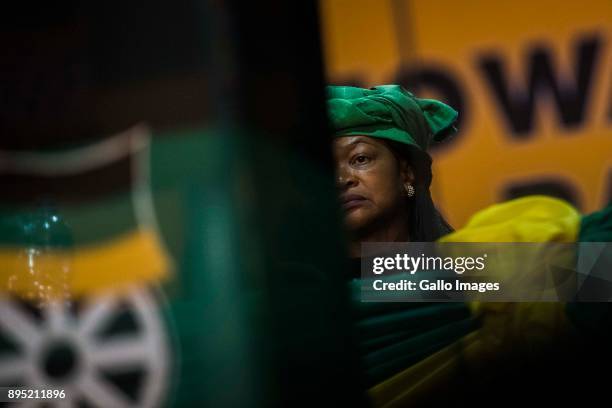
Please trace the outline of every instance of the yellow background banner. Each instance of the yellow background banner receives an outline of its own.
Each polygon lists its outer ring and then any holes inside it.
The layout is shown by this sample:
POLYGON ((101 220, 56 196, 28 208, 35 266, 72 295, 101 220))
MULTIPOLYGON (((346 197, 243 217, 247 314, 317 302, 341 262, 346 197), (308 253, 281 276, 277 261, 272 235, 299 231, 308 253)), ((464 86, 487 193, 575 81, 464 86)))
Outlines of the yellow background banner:
POLYGON ((435 201, 454 227, 461 227, 473 213, 491 204, 526 194, 545 193, 567 199, 583 212, 591 212, 602 207, 612 199, 612 4, 608 1, 563 2, 544 0, 487 1, 369 0, 320 0, 320 6, 328 83, 354 85, 367 87, 387 83, 399 83, 421 96, 440 98, 460 110, 460 132, 454 139, 432 151, 434 159, 434 180, 432 191, 435 201))

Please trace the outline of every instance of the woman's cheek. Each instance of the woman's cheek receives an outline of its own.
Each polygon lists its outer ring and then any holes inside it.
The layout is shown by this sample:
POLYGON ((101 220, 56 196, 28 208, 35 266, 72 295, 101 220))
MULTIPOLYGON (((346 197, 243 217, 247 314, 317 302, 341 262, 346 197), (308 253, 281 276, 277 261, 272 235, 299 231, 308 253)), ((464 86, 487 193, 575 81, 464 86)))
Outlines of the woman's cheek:
POLYGON ((401 194, 395 183, 389 183, 386 187, 384 192, 379 196, 378 205, 382 212, 395 211, 402 199, 401 194))

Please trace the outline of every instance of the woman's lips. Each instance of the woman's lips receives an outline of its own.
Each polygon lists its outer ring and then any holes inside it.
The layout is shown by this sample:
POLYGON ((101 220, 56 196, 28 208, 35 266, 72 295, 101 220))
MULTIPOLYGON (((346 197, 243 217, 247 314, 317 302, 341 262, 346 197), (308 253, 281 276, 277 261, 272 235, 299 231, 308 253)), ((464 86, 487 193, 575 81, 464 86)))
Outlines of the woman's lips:
POLYGON ((353 209, 357 208, 363 205, 367 200, 366 198, 360 195, 356 194, 347 194, 341 196, 342 207, 345 211, 349 211, 353 209))

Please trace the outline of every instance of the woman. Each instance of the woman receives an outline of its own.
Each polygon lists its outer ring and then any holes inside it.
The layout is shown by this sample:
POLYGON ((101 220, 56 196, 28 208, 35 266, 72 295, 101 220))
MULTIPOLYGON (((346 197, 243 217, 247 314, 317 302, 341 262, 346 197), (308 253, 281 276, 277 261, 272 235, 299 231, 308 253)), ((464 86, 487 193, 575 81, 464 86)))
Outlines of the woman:
MULTIPOLYGON (((337 170, 337 182, 350 240, 350 254, 358 264, 361 242, 421 241, 466 242, 549 242, 608 241, 612 235, 612 207, 593 215, 583 217, 570 205, 559 200, 540 196, 527 197, 492 206, 479 212, 460 230, 448 235, 451 229, 434 207, 429 191, 432 178, 431 159, 427 152, 430 143, 440 141, 453 132, 457 112, 440 102, 416 98, 398 85, 386 85, 368 89, 332 86, 328 88, 328 108, 335 137, 334 148, 337 170)), ((431 404, 445 398, 477 405, 484 394, 488 403, 500 391, 507 392, 507 380, 531 375, 536 392, 541 381, 560 381, 555 373, 564 371, 564 358, 554 365, 541 356, 562 356, 576 353, 575 344, 565 345, 569 333, 608 341, 612 338, 610 304, 550 303, 462 303, 360 303, 358 282, 353 287, 359 350, 373 406, 431 404), (499 388, 484 389, 479 374, 492 378, 500 372, 499 388), (539 368, 531 373, 521 371, 525 364, 539 368)), ((518 401, 527 394, 517 393, 518 401)))
MULTIPOLYGON (((440 215, 433 204, 429 189, 432 179, 431 158, 427 152, 430 143, 441 141, 456 130, 453 125, 459 115, 454 109, 438 101, 417 98, 398 85, 385 85, 367 89, 339 86, 328 86, 328 110, 334 134, 334 149, 337 173, 337 184, 344 213, 344 220, 350 237, 349 250, 354 263, 353 270, 358 272, 361 242, 434 241, 450 232, 451 228, 440 215)), ((406 303, 360 303, 360 280, 355 278, 351 282, 356 327, 365 381, 372 390, 370 394, 376 406, 397 397, 395 390, 387 392, 389 380, 474 330, 477 325, 466 304, 406 303)), ((413 385, 402 384, 400 388, 403 393, 413 385)))
POLYGON ((369 89, 341 86, 328 86, 328 110, 335 138, 334 147, 337 169, 337 182, 343 209, 345 213, 345 223, 351 236, 350 252, 352 257, 359 257, 360 243, 372 241, 384 242, 395 241, 433 241, 452 230, 434 207, 429 190, 432 179, 431 158, 427 152, 430 143, 441 141, 456 130, 453 125, 459 115, 454 109, 438 101, 417 98, 399 85, 384 85, 369 89))

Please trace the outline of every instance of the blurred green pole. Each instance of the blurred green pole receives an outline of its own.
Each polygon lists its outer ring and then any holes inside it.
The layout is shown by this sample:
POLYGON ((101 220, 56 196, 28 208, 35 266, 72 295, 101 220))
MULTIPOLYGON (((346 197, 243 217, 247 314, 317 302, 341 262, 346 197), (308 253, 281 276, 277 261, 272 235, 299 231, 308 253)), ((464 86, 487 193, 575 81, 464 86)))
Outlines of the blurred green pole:
MULTIPOLYGON (((350 327, 349 297, 333 179, 330 139, 327 130, 323 92, 324 87, 316 5, 310 2, 301 3, 210 1, 203 8, 211 25, 206 29, 213 40, 210 101, 215 110, 217 136, 213 153, 220 164, 218 181, 201 186, 194 185, 189 194, 190 235, 184 266, 197 275, 185 289, 204 297, 201 323, 206 328, 199 335, 204 369, 198 379, 189 379, 187 383, 197 386, 199 379, 206 405, 227 406, 359 406, 367 404, 350 327)), ((183 349, 183 362, 189 364, 189 357, 183 349)))

